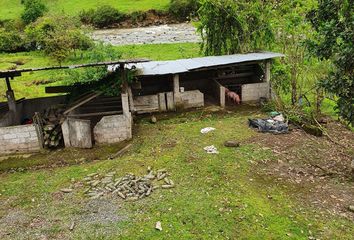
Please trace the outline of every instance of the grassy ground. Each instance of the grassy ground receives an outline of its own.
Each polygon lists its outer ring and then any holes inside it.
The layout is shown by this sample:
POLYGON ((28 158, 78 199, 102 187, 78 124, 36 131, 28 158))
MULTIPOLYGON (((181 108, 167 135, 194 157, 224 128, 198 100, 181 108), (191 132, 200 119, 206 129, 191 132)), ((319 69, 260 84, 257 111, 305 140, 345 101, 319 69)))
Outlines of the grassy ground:
MULTIPOLYGON (((150 9, 163 10, 167 9, 170 0, 137 0, 89 0, 58 0, 54 1, 50 0, 44 0, 43 2, 48 6, 49 12, 54 13, 61 13, 63 12, 72 15, 77 15, 81 10, 85 9, 94 8, 105 4, 110 5, 124 12, 129 12, 143 10, 141 11, 145 11, 150 9)), ((20 0, 0 0, 0 19, 11 19, 18 18, 23 10, 23 6, 20 0)))
MULTIPOLYGON (((276 163, 279 158, 270 148, 261 147, 255 142, 261 136, 247 126, 247 118, 264 115, 255 108, 243 107, 234 112, 219 114, 200 111, 181 114, 176 117, 162 120, 163 116, 158 116, 159 122, 154 126, 145 120, 138 121, 132 147, 126 155, 114 160, 105 160, 58 168, 42 169, 0 174, 0 238, 5 239, 21 239, 25 238, 38 239, 219 239, 309 239, 309 237, 324 239, 351 239, 354 234, 354 226, 351 221, 337 215, 330 215, 324 210, 311 208, 303 196, 310 193, 311 188, 307 188, 305 182, 300 186, 284 180, 278 182, 276 176, 261 174, 262 166, 256 165, 266 160, 276 163), (95 172, 104 173, 114 170, 119 177, 129 172, 139 175, 145 174, 148 165, 155 169, 166 168, 177 185, 173 190, 158 190, 149 197, 137 202, 123 202, 115 198, 107 198, 100 201, 85 199, 80 181, 88 174, 95 172), (225 148, 222 142, 233 138, 241 142, 241 148, 225 148), (209 155, 204 152, 203 147, 214 144, 221 153, 217 155, 209 155), (199 129, 210 126, 215 127, 216 131, 202 136, 199 129), (66 195, 60 192, 60 189, 71 185, 75 188, 74 192, 66 195), (153 228, 158 220, 162 222, 163 231, 159 232, 153 228), (68 230, 71 222, 75 222, 75 227, 73 231, 68 230)), ((263 140, 267 142, 275 140, 267 139, 268 135, 262 135, 263 140)))

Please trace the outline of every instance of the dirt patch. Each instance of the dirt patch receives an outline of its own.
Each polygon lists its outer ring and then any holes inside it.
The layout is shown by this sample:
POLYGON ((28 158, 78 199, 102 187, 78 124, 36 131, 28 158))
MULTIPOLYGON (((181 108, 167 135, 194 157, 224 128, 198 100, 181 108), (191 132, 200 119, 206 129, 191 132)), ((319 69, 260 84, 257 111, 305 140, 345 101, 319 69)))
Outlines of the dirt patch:
POLYGON ((279 181, 289 183, 304 189, 294 194, 293 195, 303 202, 307 203, 313 207, 319 208, 333 214, 337 214, 354 220, 354 214, 348 210, 348 206, 354 205, 354 177, 351 168, 351 162, 354 156, 353 152, 354 146, 354 133, 337 122, 331 122, 326 126, 331 140, 327 137, 315 137, 307 134, 299 129, 295 129, 288 134, 277 135, 269 134, 257 134, 257 136, 248 142, 256 144, 265 149, 270 149, 273 153, 274 159, 266 159, 259 165, 262 173, 273 177, 279 181))
POLYGON ((107 199, 94 199, 86 202, 82 208, 82 212, 78 215, 74 216, 74 220, 79 227, 86 227, 90 225, 96 224, 101 225, 122 221, 127 219, 127 217, 119 214, 119 204, 113 200, 107 199))
POLYGON ((23 226, 27 223, 28 223, 30 219, 29 217, 24 211, 16 209, 12 209, 12 210, 8 212, 9 213, 1 218, 0 219, 0 237, 2 237, 9 234, 9 230, 10 230, 15 227, 19 227, 23 226))
POLYGON ((0 173, 5 172, 9 173, 20 172, 31 170, 50 169, 73 165, 78 165, 90 162, 109 159, 112 154, 116 154, 118 152, 128 144, 128 142, 122 142, 114 144, 101 146, 96 146, 91 149, 80 149, 68 148, 49 151, 49 150, 41 153, 29 154, 24 157, 24 155, 14 155, 4 156, 0 157, 0 173))

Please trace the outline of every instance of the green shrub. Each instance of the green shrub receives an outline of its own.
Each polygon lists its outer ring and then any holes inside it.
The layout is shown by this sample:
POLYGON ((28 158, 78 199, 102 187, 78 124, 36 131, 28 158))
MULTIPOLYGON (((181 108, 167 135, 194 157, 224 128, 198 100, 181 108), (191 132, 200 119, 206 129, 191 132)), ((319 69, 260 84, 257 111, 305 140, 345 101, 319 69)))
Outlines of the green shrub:
POLYGON ((24 37, 22 33, 16 30, 10 30, 12 31, 7 30, 4 28, 0 28, 0 52, 16 52, 25 50, 25 41, 24 37))
POLYGON ((131 13, 130 16, 131 19, 133 23, 136 23, 144 21, 147 17, 147 12, 141 11, 135 11, 131 13))
POLYGON ((33 22, 37 20, 38 18, 43 16, 46 11, 48 11, 47 7, 39 0, 26 0, 28 1, 24 1, 23 3, 25 6, 24 12, 22 13, 21 17, 24 22, 24 23, 28 24, 33 22))
POLYGON ((82 23, 86 24, 90 24, 96 27, 101 28, 110 26, 121 21, 124 16, 125 15, 116 9, 108 5, 104 5, 94 9, 84 10, 79 13, 79 16, 82 23))
POLYGON ((35 22, 27 26, 25 31, 28 40, 32 48, 37 49, 41 49, 47 54, 55 59, 60 63, 67 58, 70 54, 76 50, 84 50, 90 48, 93 44, 93 42, 88 35, 83 32, 80 27, 80 23, 73 18, 66 16, 61 15, 59 16, 51 16, 43 17, 39 19, 35 22))
POLYGON ((22 27, 19 21, 7 20, 9 21, 3 21, 0 27, 0 52, 15 52, 22 51, 26 50, 26 43, 25 36, 22 30, 22 27))
POLYGON ((95 9, 90 9, 86 10, 83 10, 79 12, 79 17, 80 21, 84 24, 88 24, 93 25, 93 21, 95 13, 96 12, 95 9))
POLYGON ((188 17, 192 17, 196 16, 196 14, 200 6, 200 4, 199 0, 171 0, 170 3, 169 9, 169 13, 178 19, 183 20, 190 18, 188 17))

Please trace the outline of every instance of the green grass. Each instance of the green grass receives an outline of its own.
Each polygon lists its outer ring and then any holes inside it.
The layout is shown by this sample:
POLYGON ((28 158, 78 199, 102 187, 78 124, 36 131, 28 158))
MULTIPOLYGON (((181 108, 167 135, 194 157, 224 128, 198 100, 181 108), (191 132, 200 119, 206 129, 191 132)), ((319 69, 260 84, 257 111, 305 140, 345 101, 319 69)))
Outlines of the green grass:
MULTIPOLYGON (((288 185, 273 178, 258 173, 259 167, 251 163, 267 159, 276 159, 270 150, 260 148, 252 144, 247 144, 247 140, 258 135, 247 127, 247 118, 263 115, 254 108, 249 109, 244 107, 231 114, 212 114, 200 112, 185 113, 174 119, 160 120, 155 126, 142 119, 137 125, 132 149, 123 157, 113 160, 105 160, 60 168, 0 175, 0 201, 4 203, 0 207, 0 217, 5 215, 12 209, 36 213, 41 212, 43 218, 48 219, 55 217, 54 223, 48 225, 39 233, 48 234, 52 238, 64 238, 69 236, 74 239, 307 239, 312 236, 322 239, 351 239, 354 233, 354 228, 351 222, 341 218, 315 212, 303 201, 297 201, 294 195, 308 191, 307 186, 288 185), (78 224, 73 232, 69 232, 67 228, 68 221, 76 214, 81 214, 82 206, 88 201, 83 196, 81 187, 77 187, 74 193, 60 200, 54 197, 61 188, 69 186, 73 180, 79 181, 88 174, 94 172, 104 173, 113 170, 120 176, 130 172, 140 175, 145 174, 148 165, 155 169, 167 168, 176 184, 176 188, 169 190, 160 190, 155 192, 148 198, 135 202, 122 202, 114 203, 120 206, 118 214, 126 214, 126 219, 117 223, 99 224, 84 228, 78 224), (223 147, 223 142, 229 139, 236 139, 242 142, 241 147, 236 149, 223 147), (207 155, 202 148, 213 143, 220 151, 220 155, 207 155), (217 130, 205 135, 200 134, 200 129, 208 126, 214 126, 217 130), (156 221, 162 221, 163 231, 159 232, 154 229, 156 221), (178 143, 173 147, 166 147, 166 143, 172 140, 178 143)), ((27 227, 19 227, 13 234, 26 231, 27 227)))
MULTIPOLYGON (((102 5, 107 4, 112 6, 118 9, 123 12, 127 13, 140 10, 145 11, 150 9, 161 10, 166 10, 169 4, 169 0, 69 0, 45 0, 43 1, 48 7, 50 13, 55 13, 59 14, 64 13, 71 15, 77 15, 80 11, 84 9, 95 8, 102 5)), ((20 0, 0 0, 0 19, 14 19, 20 17, 23 7, 20 0)))

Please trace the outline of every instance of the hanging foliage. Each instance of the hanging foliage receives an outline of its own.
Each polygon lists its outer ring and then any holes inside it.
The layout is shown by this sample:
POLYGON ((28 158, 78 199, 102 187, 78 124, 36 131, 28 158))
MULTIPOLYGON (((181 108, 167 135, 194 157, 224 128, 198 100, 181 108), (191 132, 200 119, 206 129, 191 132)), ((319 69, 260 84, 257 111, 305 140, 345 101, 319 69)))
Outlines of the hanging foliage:
POLYGON ((242 53, 252 51, 269 49, 270 45, 274 41, 274 36, 267 16, 269 10, 266 4, 260 1, 245 1, 223 0, 203 0, 198 13, 200 20, 200 25, 198 29, 201 34, 203 41, 201 47, 205 54, 206 55, 216 55, 242 53))

